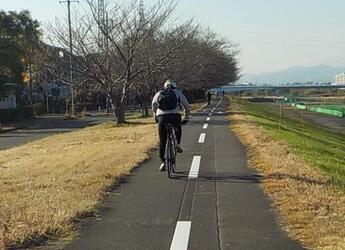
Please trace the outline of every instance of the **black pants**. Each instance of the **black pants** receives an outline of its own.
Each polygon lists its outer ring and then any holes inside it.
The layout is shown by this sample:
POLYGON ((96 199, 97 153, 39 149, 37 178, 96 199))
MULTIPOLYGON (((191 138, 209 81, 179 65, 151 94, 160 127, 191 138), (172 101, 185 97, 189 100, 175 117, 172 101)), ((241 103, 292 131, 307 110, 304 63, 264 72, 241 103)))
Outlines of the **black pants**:
POLYGON ((178 145, 180 143, 182 135, 181 120, 181 115, 179 114, 167 114, 165 115, 161 115, 157 117, 158 121, 159 138, 160 140, 159 156, 162 161, 164 161, 164 157, 166 144, 167 138, 166 123, 171 123, 175 128, 175 133, 178 145))

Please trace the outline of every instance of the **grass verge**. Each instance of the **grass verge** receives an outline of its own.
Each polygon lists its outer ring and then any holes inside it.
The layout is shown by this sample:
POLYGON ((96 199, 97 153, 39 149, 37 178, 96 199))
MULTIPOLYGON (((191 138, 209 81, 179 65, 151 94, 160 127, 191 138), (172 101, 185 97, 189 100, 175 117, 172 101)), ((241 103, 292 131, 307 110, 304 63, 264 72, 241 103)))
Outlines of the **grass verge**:
POLYGON ((281 123, 282 125, 279 131, 279 110, 275 110, 268 105, 245 102, 241 104, 242 109, 249 115, 251 119, 264 128, 273 138, 284 141, 290 145, 293 152, 300 156, 306 161, 312 165, 321 168, 331 179, 332 183, 345 189, 345 135, 333 132, 329 130, 314 126, 313 124, 287 116, 283 115, 281 123))
POLYGON ((277 116, 273 111, 251 103, 244 103, 240 106, 234 104, 229 110, 232 130, 236 133, 244 145, 248 148, 250 165, 258 169, 264 175, 263 188, 271 197, 274 205, 281 215, 281 224, 291 237, 299 240, 306 247, 316 249, 345 249, 345 194, 342 188, 343 179, 341 167, 345 157, 339 153, 345 143, 340 136, 305 124, 303 128, 290 118, 284 118, 284 129, 279 131, 277 116), (331 169, 334 165, 336 170, 331 169))
POLYGON ((0 151, 0 248, 19 247, 25 247, 39 244, 52 237, 59 236, 69 236, 73 235, 75 219, 92 214, 96 211, 97 206, 111 186, 123 176, 129 174, 132 168, 148 158, 148 150, 157 146, 156 129, 151 117, 147 119, 136 119, 128 124, 121 126, 116 126, 110 123, 96 126, 69 133, 57 135, 29 143, 25 145, 7 150, 0 151))
POLYGON ((198 111, 200 110, 206 105, 205 102, 199 102, 191 104, 190 104, 192 112, 193 111, 198 111))

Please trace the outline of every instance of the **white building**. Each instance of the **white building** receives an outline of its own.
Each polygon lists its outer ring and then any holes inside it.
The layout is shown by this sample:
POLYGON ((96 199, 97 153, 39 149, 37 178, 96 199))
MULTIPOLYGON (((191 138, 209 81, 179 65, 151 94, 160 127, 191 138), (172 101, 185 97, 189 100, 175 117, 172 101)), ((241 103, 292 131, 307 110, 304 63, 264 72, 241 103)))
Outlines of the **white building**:
POLYGON ((335 79, 335 83, 340 84, 345 84, 345 73, 340 73, 342 74, 336 74, 335 79))
POLYGON ((16 96, 14 95, 10 95, 2 99, 0 99, 0 109, 10 109, 15 108, 17 107, 16 102, 16 96))

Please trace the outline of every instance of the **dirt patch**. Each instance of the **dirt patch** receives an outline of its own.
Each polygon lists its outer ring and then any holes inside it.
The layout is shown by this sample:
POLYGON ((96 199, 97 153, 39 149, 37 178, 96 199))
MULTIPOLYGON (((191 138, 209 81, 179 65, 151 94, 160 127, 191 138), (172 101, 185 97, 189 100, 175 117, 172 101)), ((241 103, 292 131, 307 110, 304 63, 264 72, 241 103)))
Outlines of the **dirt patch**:
POLYGON ((304 246, 314 249, 345 249, 345 193, 331 185, 328 177, 319 170, 309 165, 302 159, 292 153, 288 145, 282 142, 272 139, 264 129, 255 123, 244 113, 239 113, 239 107, 234 105, 229 110, 230 113, 229 118, 232 122, 231 128, 241 140, 243 144, 247 146, 249 154, 249 164, 259 170, 263 175, 263 187, 266 193, 272 198, 274 206, 279 212, 281 217, 280 221, 284 229, 288 232, 289 236, 300 241, 304 246))

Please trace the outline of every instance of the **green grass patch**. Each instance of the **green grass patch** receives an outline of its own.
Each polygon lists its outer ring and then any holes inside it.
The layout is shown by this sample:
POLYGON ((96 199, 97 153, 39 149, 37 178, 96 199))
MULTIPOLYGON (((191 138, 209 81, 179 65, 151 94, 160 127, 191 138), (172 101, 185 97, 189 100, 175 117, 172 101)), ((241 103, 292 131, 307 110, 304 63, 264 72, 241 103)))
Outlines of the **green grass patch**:
POLYGON ((243 102, 240 107, 246 111, 253 121, 264 127, 270 134, 273 138, 284 141, 290 145, 292 150, 310 164, 319 168, 331 177, 332 183, 345 189, 345 135, 333 132, 295 118, 289 117, 283 115, 281 129, 279 129, 279 110, 274 109, 268 104, 260 104, 247 102, 243 102))

